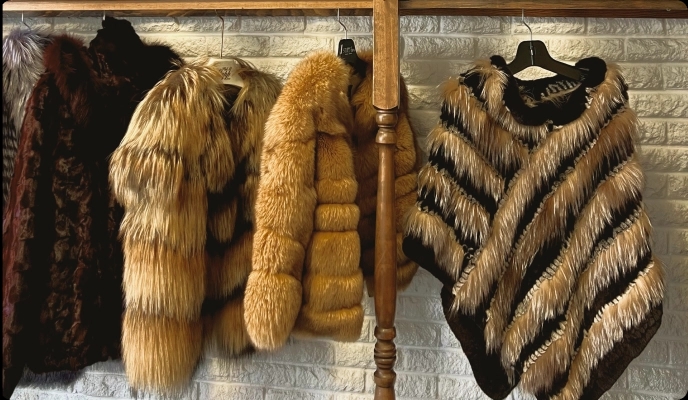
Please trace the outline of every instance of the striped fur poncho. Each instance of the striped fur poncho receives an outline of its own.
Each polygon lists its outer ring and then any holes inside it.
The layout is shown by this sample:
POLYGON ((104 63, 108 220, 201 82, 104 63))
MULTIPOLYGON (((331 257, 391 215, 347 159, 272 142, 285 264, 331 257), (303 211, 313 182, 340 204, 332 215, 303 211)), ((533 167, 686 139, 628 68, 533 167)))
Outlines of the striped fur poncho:
POLYGON ((428 161, 419 174, 418 203, 407 214, 403 251, 444 283, 442 298, 446 319, 468 357, 479 385, 491 398, 502 399, 515 387, 540 399, 597 399, 612 386, 633 358, 643 350, 662 322, 663 269, 650 248, 651 226, 641 200, 643 176, 635 150, 636 116, 628 106, 627 87, 618 68, 594 57, 582 60, 576 65, 587 72, 581 83, 558 76, 523 82, 511 75, 503 58, 495 56, 444 84, 441 121, 427 138, 428 161))

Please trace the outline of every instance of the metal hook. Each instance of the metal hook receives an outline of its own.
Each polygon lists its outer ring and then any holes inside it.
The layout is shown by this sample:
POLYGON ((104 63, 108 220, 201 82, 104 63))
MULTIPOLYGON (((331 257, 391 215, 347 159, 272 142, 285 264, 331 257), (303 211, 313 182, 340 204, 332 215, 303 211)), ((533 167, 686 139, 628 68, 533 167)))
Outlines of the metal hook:
POLYGON ((216 9, 215 11, 216 15, 221 21, 221 39, 220 58, 224 57, 223 56, 224 38, 224 33, 225 23, 224 18, 218 14, 216 9))
POLYGON ((106 15, 105 11, 103 11, 102 20, 103 21, 105 21, 106 17, 106 15))
POLYGON ((26 26, 27 29, 31 30, 31 27, 25 22, 24 18, 24 14, 22 11, 21 16, 21 21, 24 26, 26 26))
POLYGON ((348 37, 348 31, 345 25, 341 22, 340 17, 340 9, 337 9, 337 11, 338 23, 344 28, 345 32, 345 39, 349 38, 348 37))
POLYGON ((533 39, 533 33, 531 28, 525 21, 524 15, 524 11, 522 8, 522 23, 527 27, 530 32, 530 41, 529 43, 530 49, 531 65, 534 65, 534 52, 532 43, 533 39))

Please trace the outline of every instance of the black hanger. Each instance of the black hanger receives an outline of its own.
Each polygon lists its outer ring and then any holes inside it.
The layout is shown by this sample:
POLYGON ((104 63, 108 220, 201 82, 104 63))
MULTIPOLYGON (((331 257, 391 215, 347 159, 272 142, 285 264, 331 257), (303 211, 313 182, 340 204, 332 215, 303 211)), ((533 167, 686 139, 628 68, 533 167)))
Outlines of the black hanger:
POLYGON ((346 37, 348 32, 346 26, 341 21, 339 15, 339 8, 338 10, 338 21, 345 31, 345 38, 340 40, 338 46, 338 51, 337 55, 354 68, 358 75, 365 78, 367 65, 364 61, 359 58, 357 54, 354 41, 346 37))
POLYGON ((532 32, 531 28, 527 25, 523 19, 523 24, 530 30, 531 36, 531 40, 519 43, 515 57, 507 66, 513 75, 531 66, 537 66, 577 81, 581 81, 585 75, 583 71, 578 68, 553 59, 549 53, 544 42, 537 40, 532 40, 532 32))

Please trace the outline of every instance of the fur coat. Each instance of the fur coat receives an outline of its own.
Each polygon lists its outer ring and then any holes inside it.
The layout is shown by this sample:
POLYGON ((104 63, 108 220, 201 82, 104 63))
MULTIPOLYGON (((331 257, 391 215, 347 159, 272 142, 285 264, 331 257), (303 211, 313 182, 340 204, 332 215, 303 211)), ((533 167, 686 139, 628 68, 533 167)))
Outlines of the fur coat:
POLYGON ((641 352, 660 326, 663 295, 663 266, 651 253, 651 225, 642 203, 643 176, 635 149, 637 118, 628 105, 627 87, 618 67, 595 57, 581 60, 576 65, 587 72, 582 83, 558 76, 529 81, 520 81, 511 75, 503 58, 495 56, 444 84, 441 120, 428 138, 429 161, 420 172, 418 201, 408 214, 404 252, 443 282, 442 299, 447 321, 468 357, 478 384, 491 398, 502 399, 515 387, 540 399, 597 399, 614 384, 631 360, 641 352))
MULTIPOLYGON (((293 330, 299 334, 325 336, 341 340, 356 340, 360 335, 363 319, 361 304, 363 292, 363 274, 372 275, 378 156, 374 140, 377 130, 375 109, 372 105, 372 54, 359 54, 368 63, 366 76, 362 80, 338 57, 327 52, 316 52, 306 57, 291 73, 280 96, 267 121, 261 163, 261 175, 256 203, 256 232, 253 250, 253 269, 248 280, 245 299, 245 316, 249 337, 256 348, 269 350, 281 347, 293 330), (348 88, 355 84, 351 99, 347 99, 348 88)), ((404 87, 397 133, 399 137, 396 159, 398 223, 401 228, 401 217, 415 196, 418 153, 415 139, 406 115, 406 92, 404 87)), ((400 287, 407 285, 418 267, 403 256, 400 249, 398 257, 400 287)))
POLYGON ((4 211, 8 199, 10 182, 13 174, 21 127, 23 121, 27 101, 35 84, 44 70, 43 61, 43 52, 45 47, 50 41, 50 37, 41 33, 22 29, 13 29, 3 40, 2 46, 3 50, 2 68, 3 80, 3 195, 2 211, 4 211))
POLYGON ((26 366, 34 372, 80 369, 93 363, 120 356, 120 341, 122 306, 122 255, 116 234, 121 214, 108 190, 107 158, 122 138, 134 109, 145 91, 149 90, 172 66, 171 61, 179 58, 168 47, 143 45, 128 21, 105 18, 102 28, 87 49, 80 40, 67 36, 58 36, 45 48, 44 64, 45 68, 28 101, 7 210, 3 223, 3 393, 8 398, 26 366))
POLYGON ((168 394, 177 393, 187 385, 205 346, 208 351, 231 356, 247 351, 250 346, 243 321, 243 290, 251 265, 254 207, 264 123, 282 87, 276 77, 256 70, 243 63, 239 73, 245 83, 242 88, 223 84, 221 72, 204 60, 194 60, 168 75, 148 93, 137 109, 125 137, 113 155, 110 165, 110 174, 113 191, 125 210, 120 232, 125 258, 124 276, 125 310, 122 341, 125 370, 132 388, 168 394))

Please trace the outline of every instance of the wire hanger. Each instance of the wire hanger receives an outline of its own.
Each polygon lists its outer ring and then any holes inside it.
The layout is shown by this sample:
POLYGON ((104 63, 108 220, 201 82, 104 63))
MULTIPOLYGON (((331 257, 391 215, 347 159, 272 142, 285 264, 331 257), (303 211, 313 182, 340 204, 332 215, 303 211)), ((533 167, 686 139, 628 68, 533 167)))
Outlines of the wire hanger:
POLYGON ((21 21, 24 26, 30 31, 33 29, 25 22, 24 18, 24 14, 22 11, 21 16, 21 21))
POLYGON ((339 8, 337 11, 338 23, 344 28, 345 38, 340 40, 338 46, 338 51, 337 55, 350 65, 353 66, 356 71, 361 77, 365 77, 366 63, 359 58, 356 51, 355 45, 353 40, 348 38, 348 31, 345 25, 341 21, 339 8))
POLYGON ((533 33, 529 25, 525 22, 524 13, 522 9, 522 23, 527 27, 530 32, 531 40, 519 43, 515 57, 507 66, 513 74, 517 73, 531 66, 536 66, 550 71, 577 81, 584 79, 585 73, 578 68, 553 59, 549 53, 545 44, 539 40, 534 41, 532 37, 533 33))
POLYGON ((215 67, 219 69, 222 74, 222 83, 242 87, 244 86, 244 81, 238 73, 238 71, 244 67, 241 64, 238 60, 231 58, 223 59, 224 35, 225 22, 223 17, 217 13, 217 10, 215 10, 216 15, 221 21, 220 59, 211 58, 211 62, 215 67))

